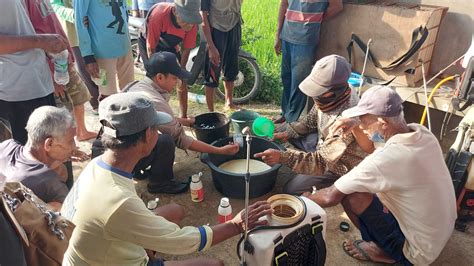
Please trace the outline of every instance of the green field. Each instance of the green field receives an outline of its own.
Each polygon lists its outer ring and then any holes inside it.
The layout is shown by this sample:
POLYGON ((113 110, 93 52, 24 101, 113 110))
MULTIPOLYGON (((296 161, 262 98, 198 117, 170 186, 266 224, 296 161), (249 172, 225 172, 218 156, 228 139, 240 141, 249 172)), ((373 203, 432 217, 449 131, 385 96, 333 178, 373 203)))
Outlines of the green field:
POLYGON ((265 102, 280 103, 282 88, 280 77, 280 63, 281 59, 275 55, 273 47, 275 34, 277 26, 277 19, 280 0, 244 0, 242 10, 243 18, 244 22, 242 32, 243 49, 249 52, 257 58, 257 61, 263 73, 263 83, 259 94, 255 100, 265 102))

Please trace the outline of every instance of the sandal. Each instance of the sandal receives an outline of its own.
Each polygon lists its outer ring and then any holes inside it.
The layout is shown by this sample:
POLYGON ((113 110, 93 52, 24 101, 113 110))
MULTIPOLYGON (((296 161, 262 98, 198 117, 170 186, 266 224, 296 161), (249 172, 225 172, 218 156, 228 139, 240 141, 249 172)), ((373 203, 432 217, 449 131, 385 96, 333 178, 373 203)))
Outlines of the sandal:
POLYGON ((345 244, 348 242, 344 241, 342 244, 342 247, 345 253, 351 257, 355 259, 365 261, 374 262, 370 257, 359 245, 366 241, 360 240, 356 240, 353 242, 353 246, 358 250, 358 252, 362 255, 363 259, 356 258, 354 255, 356 254, 350 254, 348 250, 346 249, 345 244))

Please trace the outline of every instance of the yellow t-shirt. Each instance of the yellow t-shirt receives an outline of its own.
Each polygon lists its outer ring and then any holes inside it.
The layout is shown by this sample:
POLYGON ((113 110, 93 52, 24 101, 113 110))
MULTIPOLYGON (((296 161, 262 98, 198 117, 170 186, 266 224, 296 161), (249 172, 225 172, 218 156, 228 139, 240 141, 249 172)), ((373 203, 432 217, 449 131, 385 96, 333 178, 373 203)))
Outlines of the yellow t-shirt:
POLYGON ((389 209, 396 219, 406 239, 403 249, 404 256, 412 263, 416 265, 426 265, 431 263, 437 258, 451 236, 457 215, 454 188, 438 142, 434 135, 424 127, 417 124, 410 124, 411 133, 398 134, 390 138, 385 145, 363 160, 358 166, 335 182, 335 187, 344 194, 351 194, 357 192, 376 193, 383 205, 389 209))
POLYGON ((212 243, 212 231, 208 226, 196 227, 181 227, 168 221, 162 217, 154 215, 137 195, 130 174, 105 164, 99 157, 89 163, 82 173, 65 200, 61 213, 68 218, 76 225, 63 260, 63 265, 146 265, 148 260, 144 248, 168 254, 185 254, 208 249, 212 243))

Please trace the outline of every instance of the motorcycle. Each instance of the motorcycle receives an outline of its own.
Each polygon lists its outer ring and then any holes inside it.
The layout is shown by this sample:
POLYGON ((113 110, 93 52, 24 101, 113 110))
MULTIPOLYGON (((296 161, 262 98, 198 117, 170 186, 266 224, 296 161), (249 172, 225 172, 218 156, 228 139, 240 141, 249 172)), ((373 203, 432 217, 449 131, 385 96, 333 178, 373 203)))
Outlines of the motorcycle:
MULTIPOLYGON (((237 78, 234 82, 234 88, 233 103, 238 104, 247 103, 256 96, 259 91, 262 81, 262 77, 260 69, 255 57, 249 53, 241 49, 240 48, 238 57, 239 71, 237 78)), ((188 86, 196 85, 201 86, 201 90, 204 91, 203 85, 204 81, 204 73, 203 73, 205 61, 207 54, 207 43, 201 28, 203 27, 199 26, 199 44, 196 48, 192 49, 187 63, 186 68, 192 75, 191 79, 187 80, 188 86)), ((140 29, 145 21, 145 18, 138 18, 130 16, 129 19, 129 29, 132 49, 132 53, 134 58, 135 70, 140 73, 144 73, 145 70, 139 54, 138 41, 140 29)), ((225 94, 223 85, 221 81, 217 90, 216 93, 219 98, 224 99, 225 94)))

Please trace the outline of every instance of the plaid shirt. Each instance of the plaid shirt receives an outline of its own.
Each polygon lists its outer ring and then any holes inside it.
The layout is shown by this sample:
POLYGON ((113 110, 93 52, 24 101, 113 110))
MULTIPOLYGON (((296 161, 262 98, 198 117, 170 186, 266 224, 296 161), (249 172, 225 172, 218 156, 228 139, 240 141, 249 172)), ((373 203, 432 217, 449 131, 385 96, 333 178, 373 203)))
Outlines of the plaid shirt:
POLYGON ((312 153, 302 152, 304 151, 289 150, 281 152, 281 163, 291 168, 294 172, 303 174, 314 175, 322 175, 327 172, 340 176, 344 175, 361 162, 367 155, 358 144, 352 134, 345 136, 336 135, 328 137, 329 128, 340 116, 343 111, 356 105, 358 101, 358 96, 354 93, 348 102, 329 112, 325 113, 321 112, 315 104, 308 114, 299 121, 287 125, 286 128, 289 138, 299 138, 307 134, 315 132, 319 132, 319 143, 316 151, 312 153))

